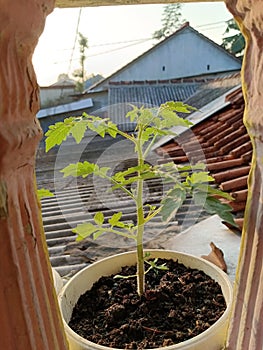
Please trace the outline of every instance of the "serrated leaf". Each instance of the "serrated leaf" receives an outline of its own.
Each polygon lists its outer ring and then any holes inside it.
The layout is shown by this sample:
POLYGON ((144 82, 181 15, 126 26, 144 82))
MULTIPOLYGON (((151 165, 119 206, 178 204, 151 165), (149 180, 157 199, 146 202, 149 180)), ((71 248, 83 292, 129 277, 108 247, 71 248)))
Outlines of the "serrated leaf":
POLYGON ((120 212, 113 214, 113 215, 108 221, 111 226, 115 226, 119 223, 119 219, 120 220, 122 216, 122 212, 120 212))
POLYGON ((87 127, 87 123, 81 120, 77 122, 76 123, 71 129, 71 133, 77 144, 79 144, 83 138, 85 134, 87 127))
POLYGON ((107 172, 111 169, 108 167, 102 167, 100 168, 96 165, 94 168, 93 173, 94 171, 94 174, 103 178, 105 178, 107 176, 107 172))
POLYGON ((97 231, 97 227, 91 223, 84 223, 77 226, 77 227, 72 230, 72 232, 78 234, 77 240, 79 241, 84 239, 88 237, 93 234, 93 233, 97 231))
POLYGON ((213 214, 217 214, 220 218, 234 226, 237 227, 236 222, 235 224, 234 218, 231 212, 232 210, 231 206, 225 203, 223 203, 218 199, 211 196, 208 196, 204 205, 204 207, 208 213, 213 214))
POLYGON ((228 204, 224 203, 223 203, 218 199, 214 197, 210 196, 208 196, 205 203, 205 208, 208 212, 212 214, 217 213, 218 213, 221 211, 232 211, 232 209, 228 204))
POLYGON ((143 144, 149 140, 152 136, 154 133, 155 129, 151 127, 149 127, 145 129, 141 134, 141 143, 143 144))
POLYGON ((80 162, 73 164, 68 165, 68 166, 61 170, 62 173, 64 173, 64 177, 72 176, 76 177, 81 176, 84 178, 93 173, 96 166, 95 164, 84 161, 85 162, 80 162))
POLYGON ((137 107, 133 105, 131 105, 132 108, 134 108, 130 111, 126 113, 126 118, 129 118, 131 122, 132 122, 136 121, 137 123, 138 115, 138 107, 137 107))
POLYGON ((55 146, 60 145, 63 141, 67 140, 66 139, 69 135, 75 120, 72 116, 71 118, 66 118, 63 122, 59 122, 53 125, 49 126, 49 130, 45 133, 46 139, 45 141, 46 151, 47 152, 55 146))
POLYGON ((104 214, 101 212, 97 212, 94 217, 94 220, 97 225, 102 225, 104 222, 104 214))
POLYGON ((47 189, 43 188, 39 189, 38 188, 37 193, 38 199, 41 200, 42 198, 49 197, 53 197, 54 195, 55 194, 51 192, 47 189))
POLYGON ((108 127, 108 132, 111 137, 116 138, 117 132, 118 134, 118 129, 116 125, 117 124, 115 124, 110 121, 109 120, 108 127))
POLYGON ((169 109, 169 110, 187 114, 197 110, 196 108, 188 105, 182 102, 178 101, 169 101, 164 104, 161 105, 161 108, 169 109))
POLYGON ((182 126, 188 128, 193 124, 186 119, 184 119, 178 116, 177 114, 172 111, 164 109, 160 113, 161 117, 162 115, 163 120, 161 124, 162 124, 162 128, 169 128, 177 126, 182 126))
POLYGON ((162 201, 161 204, 163 205, 160 214, 161 212, 162 219, 163 221, 168 222, 173 217, 184 201, 186 197, 186 194, 185 189, 179 188, 181 187, 177 187, 170 191, 169 192, 169 196, 165 197, 162 201))
POLYGON ((187 180, 191 182, 191 184, 205 183, 209 182, 213 182, 215 181, 213 177, 209 175, 209 173, 208 172, 204 172, 200 171, 201 172, 196 172, 192 174, 187 177, 187 180))
POLYGON ((204 171, 206 168, 206 164, 202 163, 196 163, 198 164, 191 165, 179 166, 178 169, 180 171, 186 171, 188 172, 194 170, 200 170, 204 171))
POLYGON ((103 229, 99 229, 94 233, 93 238, 95 240, 104 233, 104 230, 103 229))
POLYGON ((214 195, 219 196, 226 199, 231 200, 233 200, 233 197, 228 193, 212 187, 210 186, 207 187, 207 191, 210 195, 214 195))
POLYGON ((207 197, 207 192, 205 191, 193 191, 193 198, 196 205, 204 205, 205 202, 207 197))
POLYGON ((140 114, 138 119, 138 123, 142 124, 142 125, 146 126, 151 124, 153 120, 153 114, 152 114, 150 109, 146 108, 146 109, 142 107, 139 111, 140 111, 140 114))

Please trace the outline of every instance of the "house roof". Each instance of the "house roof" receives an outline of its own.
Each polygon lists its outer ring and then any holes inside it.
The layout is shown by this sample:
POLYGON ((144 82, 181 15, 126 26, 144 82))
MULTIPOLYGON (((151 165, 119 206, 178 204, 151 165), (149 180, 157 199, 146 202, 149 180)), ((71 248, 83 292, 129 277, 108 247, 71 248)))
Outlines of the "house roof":
POLYGON ((83 99, 76 102, 73 102, 56 106, 42 109, 37 113, 37 118, 39 119, 44 118, 50 116, 66 113, 80 110, 94 106, 91 98, 86 98, 88 99, 83 99))
POLYGON ((168 101, 182 101, 198 109, 209 103, 233 88, 240 84, 240 72, 225 72, 223 73, 178 79, 147 81, 110 82, 109 87, 109 96, 108 101, 109 105, 131 103, 147 104, 151 106, 157 106, 168 101))
POLYGON ((235 61, 241 64, 241 60, 229 52, 213 41, 197 31, 192 27, 189 24, 189 22, 184 23, 179 29, 169 36, 163 40, 159 42, 141 55, 140 55, 133 60, 116 71, 109 76, 95 84, 90 87, 89 90, 99 89, 110 82, 112 78, 113 78, 117 75, 125 70, 135 63, 139 61, 147 55, 152 52, 156 50, 161 46, 175 37, 187 30, 189 31, 189 30, 197 35, 204 40, 205 40, 215 47, 221 51, 226 55, 230 57, 235 61))
POLYGON ((138 82, 134 84, 110 84, 109 89, 109 96, 108 100, 110 105, 114 104, 123 103, 137 103, 146 104, 152 106, 157 106, 168 101, 173 100, 177 100, 184 101, 196 92, 200 84, 196 83, 175 83, 177 84, 154 82, 150 83, 144 82, 140 83, 138 82))

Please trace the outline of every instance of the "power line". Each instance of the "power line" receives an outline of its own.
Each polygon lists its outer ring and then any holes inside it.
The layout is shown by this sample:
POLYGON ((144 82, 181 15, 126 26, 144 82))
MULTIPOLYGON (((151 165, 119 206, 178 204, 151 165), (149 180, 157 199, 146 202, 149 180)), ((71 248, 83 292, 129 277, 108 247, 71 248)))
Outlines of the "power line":
POLYGON ((198 25, 194 27, 196 28, 200 28, 209 26, 213 26, 219 24, 225 23, 228 21, 219 21, 217 22, 213 22, 201 25, 198 25))
POLYGON ((136 43, 131 44, 127 45, 117 48, 105 51, 95 54, 87 56, 88 58, 91 57, 97 56, 105 54, 116 51, 129 47, 137 45, 143 43, 147 41, 152 40, 152 38, 147 38, 149 39, 142 39, 142 40, 138 42, 137 40, 136 43))
MULTIPOLYGON (((136 39, 136 42, 129 45, 127 45, 117 48, 101 52, 97 53, 98 54, 87 55, 87 58, 98 56, 109 53, 120 50, 143 43, 150 40, 154 40, 151 38, 147 38, 149 39, 140 39, 142 40, 138 42, 136 39)), ((53 63, 55 64, 62 63, 68 61, 64 60, 66 61, 59 61, 53 63)), ((71 62, 74 61, 75 61, 79 58, 72 59, 74 58, 71 58, 71 62)))
MULTIPOLYGON (((89 49, 90 48, 105 46, 109 46, 113 45, 124 44, 133 42, 137 42, 145 40, 145 41, 148 40, 154 39, 152 37, 150 38, 144 38, 129 40, 114 42, 97 44, 93 45, 89 45, 89 49)), ((213 22, 205 24, 195 26, 194 28, 201 28, 205 27, 214 26, 218 24, 224 24, 228 21, 219 21, 217 22, 213 22)), ((69 50, 73 50, 74 52, 76 41, 76 37, 75 40, 74 48, 62 49, 64 51, 69 50)), ((222 26, 215 26, 217 27, 204 29, 202 30, 207 30, 216 28, 220 28, 222 26)))
POLYGON ((73 59, 73 57, 76 45, 78 35, 79 31, 80 17, 81 19, 82 8, 80 8, 79 11, 78 19, 76 29, 74 43, 72 50, 71 55, 69 62, 68 73, 67 72, 68 76, 70 72, 73 59))

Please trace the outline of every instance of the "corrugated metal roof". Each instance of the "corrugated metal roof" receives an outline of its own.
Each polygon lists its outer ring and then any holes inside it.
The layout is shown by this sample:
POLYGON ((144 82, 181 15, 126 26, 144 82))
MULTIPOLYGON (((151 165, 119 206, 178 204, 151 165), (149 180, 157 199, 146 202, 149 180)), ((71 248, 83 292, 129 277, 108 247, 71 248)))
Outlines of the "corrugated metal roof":
POLYGON ((194 94, 197 90, 200 84, 196 83, 180 83, 176 84, 160 84, 136 85, 138 84, 130 85, 109 85, 109 104, 127 103, 146 104, 152 106, 157 106, 168 101, 184 101, 194 94))
POLYGON ((87 99, 79 100, 79 101, 66 104, 64 104, 48 108, 42 109, 37 113, 37 118, 39 119, 44 118, 50 116, 66 113, 92 107, 93 103, 91 97, 87 99))

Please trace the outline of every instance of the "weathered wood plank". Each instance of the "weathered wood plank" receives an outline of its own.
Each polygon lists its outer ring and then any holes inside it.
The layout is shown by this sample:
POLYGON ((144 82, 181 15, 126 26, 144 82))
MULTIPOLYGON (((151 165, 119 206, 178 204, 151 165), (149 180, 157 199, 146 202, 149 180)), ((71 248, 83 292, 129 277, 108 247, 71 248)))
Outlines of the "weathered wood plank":
MULTIPOLYGON (((128 5, 149 4, 166 4, 170 3, 183 2, 187 3, 192 2, 201 2, 202 1, 189 0, 180 1, 176 0, 122 0, 115 0, 111 1, 109 0, 56 0, 55 5, 56 7, 65 8, 81 7, 104 6, 128 5)), ((213 2, 218 2, 221 0, 202 0, 203 3, 204 2, 208 2, 215 1, 213 2)))

